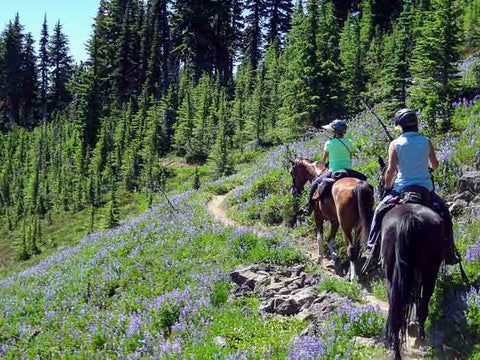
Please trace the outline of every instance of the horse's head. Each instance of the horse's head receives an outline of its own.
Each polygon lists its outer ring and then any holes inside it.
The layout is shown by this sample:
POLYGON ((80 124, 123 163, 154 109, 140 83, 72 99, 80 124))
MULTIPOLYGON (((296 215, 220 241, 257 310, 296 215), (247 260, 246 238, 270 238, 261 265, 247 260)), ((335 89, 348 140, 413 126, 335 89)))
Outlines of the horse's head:
POLYGON ((378 192, 379 190, 380 199, 384 199, 383 198, 385 195, 385 174, 387 166, 386 165, 384 159, 380 156, 378 157, 379 169, 379 185, 378 192))
POLYGON ((307 182, 311 181, 317 177, 315 166, 313 165, 313 161, 304 159, 298 159, 293 156, 289 156, 288 159, 292 165, 290 172, 292 179, 292 185, 290 189, 291 193, 297 196, 301 194, 307 182))

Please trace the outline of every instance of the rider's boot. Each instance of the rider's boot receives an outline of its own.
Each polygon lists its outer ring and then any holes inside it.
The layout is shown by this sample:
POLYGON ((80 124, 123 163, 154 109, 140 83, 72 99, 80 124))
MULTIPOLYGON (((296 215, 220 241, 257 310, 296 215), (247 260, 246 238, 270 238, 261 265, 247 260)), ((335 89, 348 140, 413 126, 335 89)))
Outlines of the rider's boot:
POLYGON ((378 244, 378 240, 377 242, 375 242, 373 246, 369 247, 363 255, 365 261, 361 271, 362 274, 367 274, 376 268, 380 263, 380 247, 382 247, 378 244))
POLYGON ((302 208, 297 212, 297 216, 299 217, 303 217, 310 216, 313 210, 313 205, 312 207, 311 201, 307 201, 309 202, 302 208))

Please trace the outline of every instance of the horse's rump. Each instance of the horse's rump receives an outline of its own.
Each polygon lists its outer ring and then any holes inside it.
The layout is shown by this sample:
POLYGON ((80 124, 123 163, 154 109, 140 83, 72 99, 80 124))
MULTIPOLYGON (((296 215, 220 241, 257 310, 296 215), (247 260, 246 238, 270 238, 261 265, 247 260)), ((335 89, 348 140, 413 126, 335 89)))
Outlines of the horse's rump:
POLYGON ((428 207, 415 204, 403 204, 397 206, 386 214, 382 226, 382 252, 385 271, 389 286, 389 300, 390 304, 386 330, 386 336, 388 343, 394 346, 398 340, 399 330, 404 340, 408 320, 413 306, 417 301, 421 294, 422 279, 426 276, 436 275, 440 264, 444 257, 445 251, 445 243, 443 239, 443 225, 441 217, 428 207))

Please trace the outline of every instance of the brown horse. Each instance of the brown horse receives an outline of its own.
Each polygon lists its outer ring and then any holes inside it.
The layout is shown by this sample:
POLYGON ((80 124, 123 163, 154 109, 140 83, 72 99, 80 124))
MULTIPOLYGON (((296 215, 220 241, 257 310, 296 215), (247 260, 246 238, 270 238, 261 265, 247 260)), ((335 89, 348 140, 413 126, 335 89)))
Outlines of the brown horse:
MULTIPOLYGON (((333 240, 339 227, 342 229, 344 239, 347 245, 347 252, 350 263, 350 280, 357 280, 355 265, 360 249, 360 239, 364 244, 367 240, 373 213, 373 189, 367 182, 352 178, 345 178, 335 182, 330 195, 320 200, 316 194, 313 199, 313 210, 316 227, 316 234, 318 246, 318 263, 322 263, 324 254, 323 249, 323 226, 325 219, 331 222, 330 233, 328 237, 328 245, 332 258, 337 265, 338 259, 333 246, 333 240), (355 241, 352 237, 352 233, 355 229, 355 241)), ((298 159, 294 157, 289 157, 292 167, 290 172, 292 177, 292 192, 299 196, 303 190, 306 183, 314 181, 325 167, 307 159, 298 159)))

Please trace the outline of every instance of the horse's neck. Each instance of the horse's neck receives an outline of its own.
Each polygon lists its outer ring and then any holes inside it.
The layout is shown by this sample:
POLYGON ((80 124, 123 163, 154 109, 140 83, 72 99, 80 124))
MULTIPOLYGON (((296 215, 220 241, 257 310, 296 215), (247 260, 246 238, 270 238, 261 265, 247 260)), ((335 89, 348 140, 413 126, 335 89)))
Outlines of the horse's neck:
POLYGON ((313 181, 319 176, 321 172, 317 170, 316 164, 315 162, 311 164, 306 164, 306 168, 307 176, 308 181, 312 182, 313 181))

